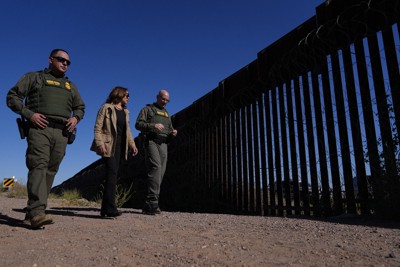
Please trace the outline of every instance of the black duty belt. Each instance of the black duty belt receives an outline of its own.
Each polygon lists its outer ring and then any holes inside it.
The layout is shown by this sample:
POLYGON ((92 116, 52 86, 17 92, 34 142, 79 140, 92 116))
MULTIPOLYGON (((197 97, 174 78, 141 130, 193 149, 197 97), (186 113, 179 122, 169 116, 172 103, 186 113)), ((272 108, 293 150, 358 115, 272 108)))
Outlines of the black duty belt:
POLYGON ((151 135, 151 134, 146 136, 146 140, 150 140, 155 142, 156 143, 160 145, 163 143, 166 143, 167 139, 167 137, 158 135, 151 135))
POLYGON ((55 122, 51 121, 49 121, 47 125, 47 127, 59 129, 63 130, 65 128, 65 124, 55 122))

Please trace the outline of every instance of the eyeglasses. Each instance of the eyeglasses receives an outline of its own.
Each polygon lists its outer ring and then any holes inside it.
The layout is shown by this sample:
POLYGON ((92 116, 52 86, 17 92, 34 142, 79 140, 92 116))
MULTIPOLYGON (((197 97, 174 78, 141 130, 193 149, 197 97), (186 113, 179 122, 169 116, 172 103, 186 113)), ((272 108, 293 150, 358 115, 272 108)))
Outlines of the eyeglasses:
POLYGON ((63 65, 65 62, 68 67, 71 63, 71 61, 62 57, 58 56, 52 58, 57 59, 57 61, 61 62, 63 65))
POLYGON ((125 97, 129 98, 131 96, 128 94, 126 94, 125 97))

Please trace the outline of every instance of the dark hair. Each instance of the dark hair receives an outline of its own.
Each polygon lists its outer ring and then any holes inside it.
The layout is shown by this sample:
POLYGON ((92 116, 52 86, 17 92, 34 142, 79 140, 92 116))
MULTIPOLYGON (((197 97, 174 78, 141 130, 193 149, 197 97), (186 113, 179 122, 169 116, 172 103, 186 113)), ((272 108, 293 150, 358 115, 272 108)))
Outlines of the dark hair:
MULTIPOLYGON (((124 87, 119 86, 115 86, 111 91, 106 101, 106 103, 110 103, 116 104, 120 103, 128 91, 128 89, 124 87)), ((124 107, 125 109, 125 105, 121 105, 124 107)))
POLYGON ((69 54, 66 50, 57 48, 58 49, 53 49, 50 54, 50 57, 54 57, 59 51, 65 52, 65 53, 69 54))

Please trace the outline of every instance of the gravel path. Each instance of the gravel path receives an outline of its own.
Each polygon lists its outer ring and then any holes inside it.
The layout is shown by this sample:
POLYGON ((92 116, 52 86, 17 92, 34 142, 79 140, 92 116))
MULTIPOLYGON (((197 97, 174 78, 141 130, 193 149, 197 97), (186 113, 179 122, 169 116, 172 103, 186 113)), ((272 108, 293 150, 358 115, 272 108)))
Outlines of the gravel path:
POLYGON ((289 218, 167 212, 154 216, 142 215, 138 209, 122 209, 123 215, 115 219, 99 219, 99 207, 65 207, 58 201, 52 200, 49 204, 48 213, 52 215, 56 222, 42 230, 32 230, 21 221, 24 217, 22 210, 26 203, 26 199, 17 199, 0 196, 0 266, 161 266, 400 266, 400 222, 380 222, 349 218, 343 218, 329 221, 320 221, 302 218, 289 218))

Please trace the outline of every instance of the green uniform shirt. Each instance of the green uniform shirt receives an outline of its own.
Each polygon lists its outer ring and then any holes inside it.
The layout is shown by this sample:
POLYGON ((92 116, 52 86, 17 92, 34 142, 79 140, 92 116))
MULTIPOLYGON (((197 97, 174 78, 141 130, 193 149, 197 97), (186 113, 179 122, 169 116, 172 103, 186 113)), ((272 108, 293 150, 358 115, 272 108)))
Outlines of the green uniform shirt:
MULTIPOLYGON (((51 118, 67 119, 71 116, 76 116, 78 120, 82 120, 85 110, 85 105, 75 85, 65 77, 55 77, 52 73, 50 69, 44 69, 43 73, 37 72, 30 72, 26 74, 19 80, 15 86, 10 89, 7 95, 7 105, 10 109, 28 119, 30 119, 34 113, 39 112, 51 118), (69 90, 71 94, 71 98, 70 107, 68 107, 73 113, 68 116, 57 114, 57 104, 53 103, 53 100, 47 99, 43 99, 39 102, 42 105, 47 105, 45 107, 26 102, 26 97, 33 98, 37 97, 40 94, 39 90, 45 86, 61 87, 65 90, 69 90), (46 101, 51 101, 51 103, 46 104, 46 101), (51 114, 52 110, 54 110, 54 114, 51 114), (42 113, 41 110, 46 110, 42 113)), ((58 107, 66 109, 67 108, 62 105, 67 103, 61 103, 58 107)), ((59 98, 67 97, 65 96, 60 96, 59 98)), ((44 95, 48 98, 49 96, 44 95)))
POLYGON ((143 133, 155 133, 162 136, 167 137, 173 130, 172 122, 168 112, 165 108, 160 108, 154 103, 148 105, 141 110, 136 121, 135 128, 143 133), (160 133, 155 127, 156 123, 160 123, 164 125, 164 130, 160 133))

